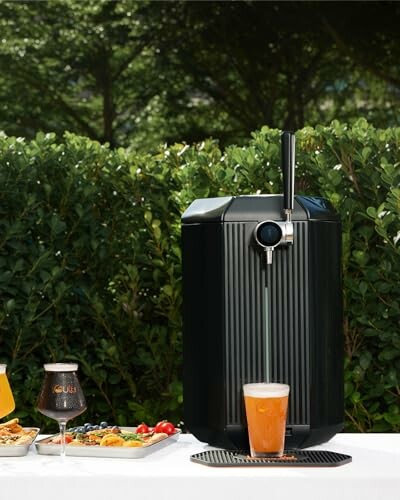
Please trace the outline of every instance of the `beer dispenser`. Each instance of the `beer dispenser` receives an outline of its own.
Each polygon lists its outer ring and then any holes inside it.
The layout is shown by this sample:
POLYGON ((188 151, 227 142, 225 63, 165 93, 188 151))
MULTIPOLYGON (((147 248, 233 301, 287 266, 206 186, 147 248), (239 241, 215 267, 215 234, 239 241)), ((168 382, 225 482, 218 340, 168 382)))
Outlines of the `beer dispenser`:
POLYGON ((282 132, 283 195, 234 196, 194 200, 182 216, 183 304, 183 359, 184 421, 188 429, 201 441, 227 449, 248 449, 248 441, 242 387, 245 382, 278 382, 290 384, 290 392, 285 446, 290 449, 301 448, 325 442, 343 428, 344 412, 341 266, 341 226, 339 217, 327 200, 319 197, 294 195, 295 137, 293 133, 282 132))

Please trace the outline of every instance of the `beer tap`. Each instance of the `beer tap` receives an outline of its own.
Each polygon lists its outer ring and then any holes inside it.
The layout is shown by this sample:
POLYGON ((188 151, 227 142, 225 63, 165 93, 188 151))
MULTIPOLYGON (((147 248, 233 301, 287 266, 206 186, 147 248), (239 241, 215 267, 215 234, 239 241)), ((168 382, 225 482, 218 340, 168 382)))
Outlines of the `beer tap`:
POLYGON ((295 136, 293 132, 284 131, 281 136, 281 163, 283 175, 283 197, 284 203, 283 212, 284 222, 278 222, 270 220, 260 222, 256 227, 254 231, 254 236, 257 243, 264 249, 266 257, 266 261, 268 265, 272 264, 272 257, 274 249, 281 245, 288 245, 293 244, 293 231, 292 214, 294 206, 294 189, 295 167, 295 136))

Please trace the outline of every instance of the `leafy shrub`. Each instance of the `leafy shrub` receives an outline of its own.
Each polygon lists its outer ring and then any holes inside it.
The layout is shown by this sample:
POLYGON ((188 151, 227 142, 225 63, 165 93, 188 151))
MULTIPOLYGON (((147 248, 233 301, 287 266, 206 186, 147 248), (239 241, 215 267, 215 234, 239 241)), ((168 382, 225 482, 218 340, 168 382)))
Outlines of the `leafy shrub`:
MULTIPOLYGON (((140 155, 122 150, 113 151, 94 142, 68 134, 60 144, 50 135, 39 134, 33 142, 3 137, 0 141, 0 287, 2 306, 0 313, 0 361, 7 362, 17 402, 16 415, 49 426, 48 420, 35 413, 36 401, 43 375, 42 363, 51 361, 76 360, 80 365, 80 377, 89 405, 81 420, 107 420, 128 425, 143 420, 151 422, 163 417, 179 421, 182 417, 181 358, 181 292, 180 215, 195 198, 261 192, 266 193, 281 192, 279 131, 266 128, 254 134, 247 147, 229 147, 223 152, 213 140, 192 146, 181 144, 161 147, 157 155, 140 155)), ((296 192, 327 197, 342 215, 343 241, 346 425, 349 431, 399 431, 400 365, 399 304, 400 175, 398 159, 400 129, 376 130, 363 119, 351 126, 335 122, 328 127, 305 128, 297 132, 296 192)))
MULTIPOLYGON (((42 366, 44 362, 71 360, 79 362, 82 384, 87 397, 89 410, 82 418, 97 421, 103 417, 120 424, 132 423, 142 416, 153 419, 162 414, 177 419, 181 394, 178 374, 180 351, 178 319, 169 316, 170 304, 178 299, 179 290, 167 276, 174 261, 155 263, 155 268, 150 268, 148 256, 170 246, 169 240, 161 241, 158 221, 145 211, 147 192, 152 193, 151 178, 141 186, 131 174, 135 168, 122 151, 113 152, 89 140, 67 135, 63 144, 57 144, 53 136, 39 134, 35 141, 29 143, 13 138, 0 140, 1 175, 0 222, 0 285, 2 304, 0 315, 0 356, 7 364, 17 403, 16 416, 32 418, 43 375, 42 366), (170 288, 161 289, 167 279, 170 288)), ((50 423, 37 414, 33 417, 45 428, 50 423)), ((154 188, 153 194, 164 200, 154 188)))

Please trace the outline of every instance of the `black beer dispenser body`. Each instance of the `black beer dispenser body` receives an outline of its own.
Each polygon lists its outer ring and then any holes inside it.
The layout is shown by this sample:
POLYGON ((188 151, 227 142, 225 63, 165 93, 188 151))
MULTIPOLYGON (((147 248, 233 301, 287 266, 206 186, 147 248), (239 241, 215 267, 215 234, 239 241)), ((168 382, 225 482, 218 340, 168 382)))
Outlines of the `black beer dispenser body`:
POLYGON ((246 449, 248 442, 242 385, 251 382, 282 382, 290 385, 290 392, 285 447, 290 449, 306 447, 327 441, 343 428, 344 413, 341 266, 341 227, 338 215, 325 199, 305 196, 293 196, 288 234, 282 239, 286 201, 283 195, 261 195, 216 198, 195 200, 182 216, 183 303, 184 423, 199 440, 218 447, 246 449), (284 244, 275 243, 280 237, 284 244))

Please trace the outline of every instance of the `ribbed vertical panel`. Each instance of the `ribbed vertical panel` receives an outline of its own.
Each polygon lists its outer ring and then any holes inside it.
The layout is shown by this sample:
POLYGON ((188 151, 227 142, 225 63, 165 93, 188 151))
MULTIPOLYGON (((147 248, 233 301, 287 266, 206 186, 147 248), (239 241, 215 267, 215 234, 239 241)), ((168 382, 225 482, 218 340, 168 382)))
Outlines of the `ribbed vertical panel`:
POLYGON ((231 424, 240 424, 242 420, 241 388, 243 383, 266 380, 289 383, 291 388, 288 424, 305 424, 309 423, 309 319, 307 222, 294 222, 294 246, 278 248, 273 252, 273 265, 266 266, 264 254, 254 247, 253 237, 254 223, 224 223, 225 266, 225 362, 227 398, 226 403, 227 422, 231 424))
POLYGON ((226 256, 225 263, 225 361, 227 398, 226 405, 227 421, 231 423, 240 423, 242 410, 241 389, 243 383, 256 380, 263 380, 265 376, 264 349, 265 311, 263 305, 265 298, 265 271, 259 255, 251 247, 252 225, 247 223, 225 223, 225 229, 224 240, 226 256))
POLYGON ((295 222, 294 227, 294 245, 274 250, 273 264, 267 268, 267 286, 271 292, 270 296, 271 326, 270 334, 271 350, 271 375, 273 381, 289 383, 291 387, 291 392, 289 400, 289 424, 309 424, 309 384, 310 380, 309 329, 309 295, 308 272, 308 239, 306 222, 295 222))

